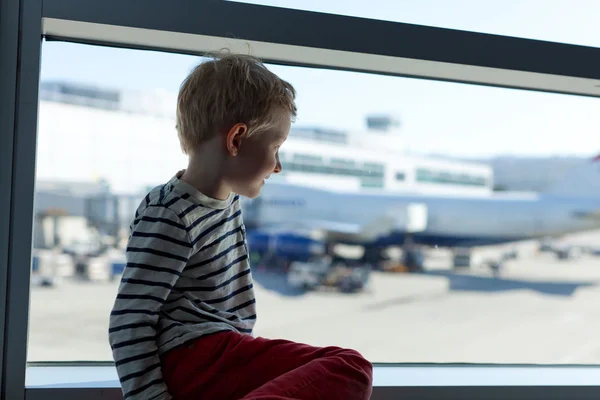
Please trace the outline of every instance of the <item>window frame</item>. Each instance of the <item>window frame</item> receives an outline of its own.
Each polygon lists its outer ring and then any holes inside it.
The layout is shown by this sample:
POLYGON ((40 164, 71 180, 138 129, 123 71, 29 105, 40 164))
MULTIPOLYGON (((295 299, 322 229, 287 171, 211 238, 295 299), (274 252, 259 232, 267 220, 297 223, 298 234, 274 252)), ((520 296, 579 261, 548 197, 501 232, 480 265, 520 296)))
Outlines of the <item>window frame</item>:
POLYGON ((0 177, 0 188, 9 187, 10 204, 0 211, 9 214, 1 220, 0 230, 9 233, 7 238, 8 248, 6 256, 0 260, 0 272, 6 284, 2 293, 5 295, 4 304, 0 304, 4 317, 4 337, 1 345, 2 355, 2 379, 0 387, 0 398, 3 400, 25 398, 25 382, 29 300, 32 232, 36 152, 37 120, 38 110, 38 89, 40 65, 42 0, 20 0, 0 2, 0 14, 8 20, 2 21, 3 31, 5 22, 9 29, 0 36, 4 41, 0 47, 0 59, 3 63, 10 64, 2 78, 7 85, 1 87, 0 98, 7 101, 10 122, 0 132, 1 141, 9 145, 3 151, 8 150, 11 154, 5 162, 11 162, 7 168, 9 174, 3 173, 0 177))
MULTIPOLYGON (((256 55, 271 63, 325 68, 585 96, 600 97, 600 49, 571 45, 336 15, 214 0, 178 0, 178 7, 170 0, 0 0, 0 102, 0 188, 0 287, 0 400, 25 399, 122 398, 117 383, 88 382, 78 386, 68 384, 69 368, 101 368, 102 362, 77 365, 53 364, 65 369, 65 380, 50 387, 26 386, 26 368, 42 368, 48 364, 28 365, 26 358, 36 152, 40 59, 42 38, 137 49, 148 49, 197 55, 229 44, 235 52, 250 42, 256 55), (410 41, 390 42, 389 37, 412 37, 410 41), (236 28, 235 37, 245 39, 231 39, 231 26, 236 28)), ((420 373, 431 378, 424 386, 396 384, 410 376, 411 366, 400 364, 374 364, 375 375, 388 374, 387 382, 375 383, 373 399, 411 398, 434 399, 588 399, 600 397, 600 386, 582 383, 582 376, 589 376, 599 383, 600 367, 589 367, 558 382, 545 376, 569 367, 531 366, 532 384, 515 384, 515 374, 522 366, 475 366, 461 370, 462 384, 435 384, 444 368, 462 366, 442 365, 421 366, 420 373), (477 372, 499 375, 494 385, 483 385, 476 378, 477 372)))
POLYGON ((249 48, 266 62, 276 64, 315 67, 499 87, 596 97, 600 96, 600 73, 596 66, 600 64, 600 49, 592 47, 377 20, 218 0, 178 0, 179 7, 167 7, 163 0, 127 1, 109 0, 98 3, 92 0, 43 0, 43 32, 48 39, 199 55, 225 47, 246 53, 249 48), (392 42, 388 38, 412 38, 392 42))
MULTIPOLYGON (((600 389, 600 369, 592 366, 566 366, 498 365, 478 365, 466 364, 458 365, 404 364, 374 364, 374 386, 372 400, 404 399, 443 400, 459 400, 479 399, 494 400, 517 399, 538 400, 571 399, 595 399, 600 389), (547 386, 540 386, 547 381, 547 386)), ((99 363, 95 366, 88 366, 69 363, 53 363, 49 366, 39 364, 30 368, 26 400, 67 399, 92 398, 120 399, 116 371, 107 363, 99 363), (62 384, 54 384, 54 375, 67 376, 67 372, 71 374, 62 384)))
MULTIPOLYGON (((8 268, 10 228, 12 163, 13 159, 13 146, 15 111, 16 64, 13 60, 17 59, 19 2, 0 3, 0 76, 6 77, 0 81, 0 103, 7 106, 0 107, 0 186, 8 189, 0 191, 0 295, 0 335, 0 378, 4 376, 4 344, 6 340, 5 327, 7 296, 2 294, 8 293, 8 268)), ((0 387, 0 399, 3 397, 3 383, 0 387)))

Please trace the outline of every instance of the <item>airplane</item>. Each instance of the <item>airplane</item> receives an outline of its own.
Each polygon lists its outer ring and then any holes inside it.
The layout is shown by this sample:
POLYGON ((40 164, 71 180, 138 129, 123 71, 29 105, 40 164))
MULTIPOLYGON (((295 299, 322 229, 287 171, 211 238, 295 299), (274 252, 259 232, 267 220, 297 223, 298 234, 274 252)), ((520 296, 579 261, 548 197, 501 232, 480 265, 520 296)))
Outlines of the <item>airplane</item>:
MULTIPOLYGON (((327 243, 352 243, 364 246, 366 254, 378 254, 383 249, 390 246, 404 246, 406 252, 412 252, 418 245, 448 248, 455 250, 455 260, 458 255, 470 257, 470 251, 472 247, 502 244, 557 236, 600 228, 600 155, 570 170, 561 180, 542 193, 526 194, 499 192, 484 196, 462 195, 449 196, 417 193, 369 192, 342 192, 293 184, 281 181, 265 183, 260 197, 242 203, 245 213, 245 224, 253 229, 291 229, 299 232, 319 231, 327 243)), ((419 255, 409 253, 414 259, 419 255)))

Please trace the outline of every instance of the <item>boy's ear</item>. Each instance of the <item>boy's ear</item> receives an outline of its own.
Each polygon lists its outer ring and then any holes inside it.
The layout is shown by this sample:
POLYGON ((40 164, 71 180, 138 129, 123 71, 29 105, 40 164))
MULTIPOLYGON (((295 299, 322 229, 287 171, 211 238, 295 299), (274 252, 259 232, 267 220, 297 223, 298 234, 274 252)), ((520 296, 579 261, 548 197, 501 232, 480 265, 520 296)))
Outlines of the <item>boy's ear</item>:
POLYGON ((246 124, 242 123, 237 123, 231 127, 227 133, 226 140, 226 147, 229 154, 236 157, 239 153, 243 141, 247 136, 248 128, 246 124))

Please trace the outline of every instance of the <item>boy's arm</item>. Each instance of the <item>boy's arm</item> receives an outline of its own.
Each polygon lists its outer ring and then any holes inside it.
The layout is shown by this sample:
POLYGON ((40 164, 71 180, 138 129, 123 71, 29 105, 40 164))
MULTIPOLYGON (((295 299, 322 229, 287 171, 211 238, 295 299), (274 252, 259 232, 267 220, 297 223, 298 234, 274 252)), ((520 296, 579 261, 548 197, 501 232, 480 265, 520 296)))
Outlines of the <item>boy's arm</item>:
POLYGON ((127 263, 110 317, 109 340, 125 399, 172 399, 163 380, 156 339, 159 333, 156 326, 161 308, 192 253, 193 247, 184 223, 172 210, 161 206, 149 206, 134 222, 126 253, 127 263))

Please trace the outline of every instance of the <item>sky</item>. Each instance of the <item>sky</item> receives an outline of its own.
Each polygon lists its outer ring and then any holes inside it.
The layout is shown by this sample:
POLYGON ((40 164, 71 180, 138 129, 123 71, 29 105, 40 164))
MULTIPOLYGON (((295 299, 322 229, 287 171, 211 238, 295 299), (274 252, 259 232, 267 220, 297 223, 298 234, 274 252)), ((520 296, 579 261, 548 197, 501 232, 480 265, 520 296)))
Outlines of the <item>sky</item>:
MULTIPOLYGON (((415 153, 436 154, 473 158, 501 155, 567 155, 592 156, 600 152, 600 124, 599 99, 524 91, 338 71, 292 67, 270 66, 272 70, 294 85, 298 93, 298 119, 296 124, 358 130, 363 128, 366 114, 386 112, 398 115, 402 123, 401 132, 409 149, 415 153)), ((600 47, 600 25, 596 22, 600 11, 600 2, 593 0, 330 0, 273 0, 246 2, 418 24, 600 47)), ((55 42, 43 42, 41 79, 80 82, 109 88, 177 92, 180 82, 200 58, 191 56, 55 42)))

